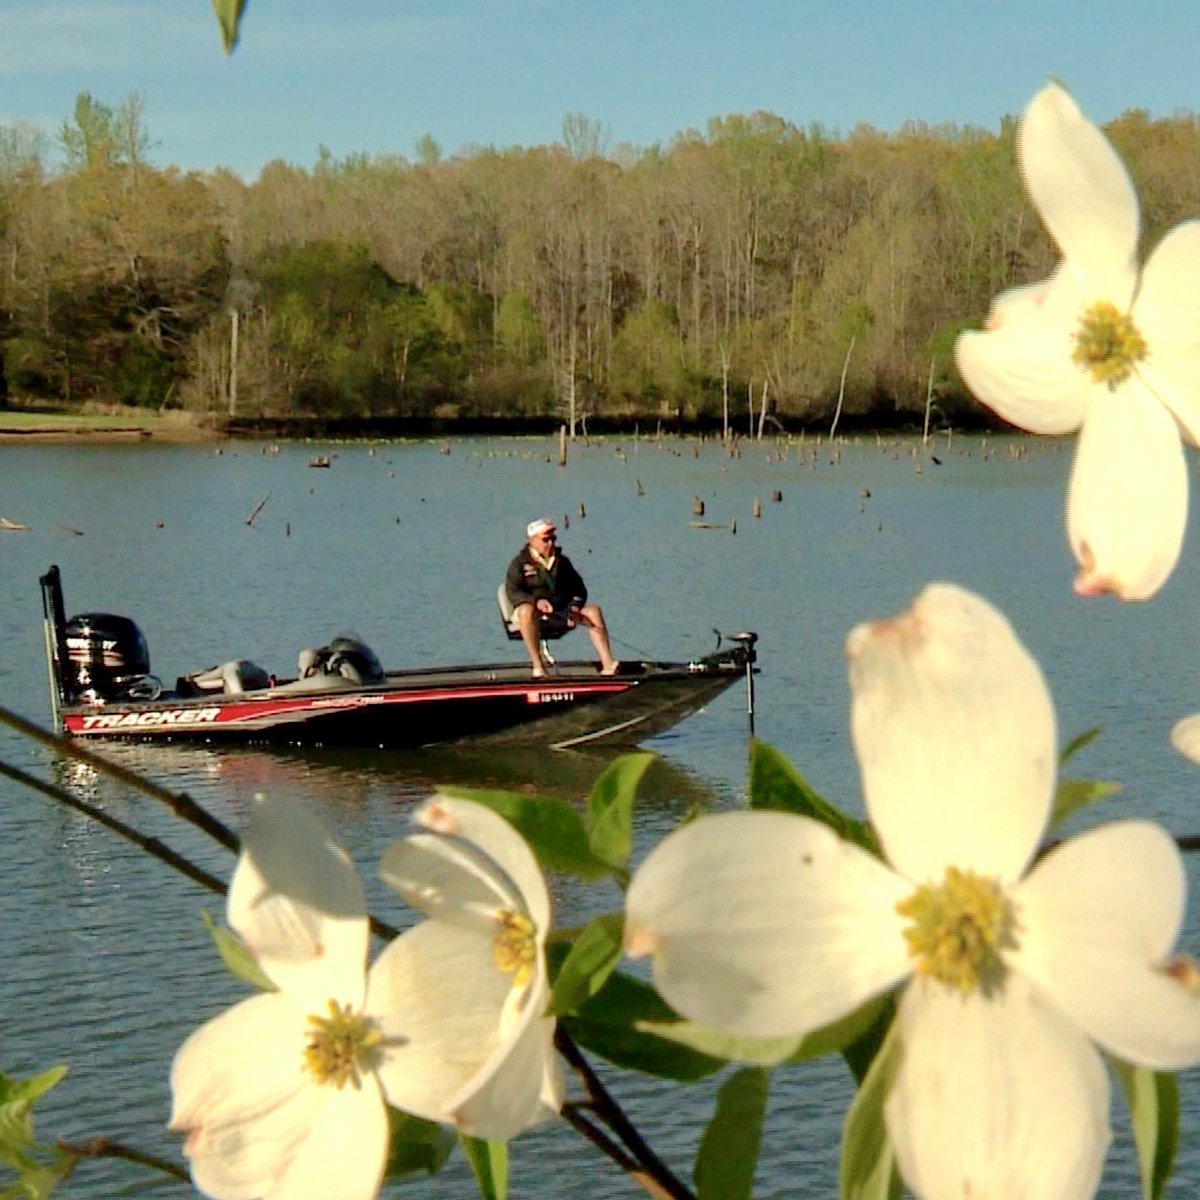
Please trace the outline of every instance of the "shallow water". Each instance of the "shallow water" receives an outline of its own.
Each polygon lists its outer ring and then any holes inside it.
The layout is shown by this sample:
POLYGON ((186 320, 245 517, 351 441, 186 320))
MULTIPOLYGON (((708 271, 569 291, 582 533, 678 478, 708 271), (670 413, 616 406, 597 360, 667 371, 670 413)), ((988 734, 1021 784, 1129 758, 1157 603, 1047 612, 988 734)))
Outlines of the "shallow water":
MULTIPOLYGON (((1150 605, 1075 601, 1061 520, 1069 443, 955 437, 926 448, 895 440, 744 444, 739 458, 710 443, 609 438, 576 448, 563 469, 549 440, 491 440, 365 445, 197 448, 0 446, 0 515, 32 528, 0 535, 0 702, 44 723, 49 719, 37 578, 52 562, 62 566, 68 612, 105 610, 134 617, 148 637, 153 668, 163 679, 239 656, 290 674, 299 650, 353 630, 391 667, 520 657, 502 635, 494 589, 531 516, 548 513, 609 619, 619 653, 675 659, 711 648, 713 627, 760 632, 757 734, 789 756, 823 794, 861 813, 857 773, 849 742, 843 640, 856 621, 897 613, 927 581, 947 579, 979 591, 1007 614, 1044 668, 1059 710, 1061 741, 1101 723, 1105 731, 1073 763, 1074 775, 1121 780, 1124 791, 1075 823, 1132 814, 1153 816, 1178 833, 1200 833, 1200 776, 1166 744, 1172 722, 1200 708, 1197 535, 1191 533, 1176 577, 1150 605), (692 527, 695 498, 703 499, 713 530, 692 527), (308 469, 314 453, 332 455, 331 470, 308 469)), ((211 953, 198 913, 220 914, 220 902, 91 822, 0 779, 0 856, 6 880, 0 953, 0 1068, 17 1076, 66 1060, 72 1072, 45 1111, 41 1132, 83 1139, 103 1133, 175 1157, 178 1140, 164 1130, 172 1052, 194 1026, 243 994, 211 953)), ((257 791, 305 797, 336 830, 366 875, 373 907, 398 924, 404 915, 371 879, 381 848, 405 830, 405 814, 441 780, 583 796, 603 763, 583 756, 477 755, 458 750, 405 755, 127 747, 119 758, 240 827, 257 791)), ((640 854, 690 809, 730 807, 744 799, 747 732, 742 691, 736 688, 650 745, 664 758, 644 790, 636 827, 640 854)), ((851 1091, 839 1063, 776 1071, 756 1196, 834 1195, 838 1130, 851 1091)), ((514 1196, 538 1200, 586 1192, 590 1200, 643 1195, 565 1127, 542 1130, 514 1143, 514 1196)), ((143 799, 0 731, 0 757, 62 784, 227 877, 229 857, 143 799)), ((607 1077, 658 1151, 686 1178, 717 1082, 677 1090, 614 1070, 607 1077)), ((178 1195, 181 1189, 129 1167, 85 1164, 64 1196, 178 1195)), ((1200 1189, 1200 1078, 1183 1075, 1185 1144, 1172 1195, 1200 1189)), ((612 889, 558 881, 555 902, 564 924, 619 906, 612 889)), ((1105 1195, 1132 1195, 1137 1183, 1121 1115, 1105 1195)), ((458 1158, 439 1180, 406 1185, 407 1196, 470 1196, 474 1187, 458 1158)), ((1199 950, 1197 858, 1188 859, 1193 898, 1184 945, 1199 950)))

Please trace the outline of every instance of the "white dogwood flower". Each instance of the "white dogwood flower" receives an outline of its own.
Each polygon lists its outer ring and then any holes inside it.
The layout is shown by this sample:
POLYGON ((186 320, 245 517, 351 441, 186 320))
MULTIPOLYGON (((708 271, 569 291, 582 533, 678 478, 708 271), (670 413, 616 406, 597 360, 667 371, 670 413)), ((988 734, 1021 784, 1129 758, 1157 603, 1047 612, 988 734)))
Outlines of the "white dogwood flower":
MULTIPOLYGON (((426 921, 395 938, 366 972, 369 928, 362 888, 351 862, 313 814, 287 801, 259 798, 229 891, 228 918, 277 990, 248 998, 200 1027, 177 1052, 172 1070, 172 1128, 187 1133, 185 1147, 196 1186, 217 1200, 369 1200, 379 1189, 388 1149, 387 1104, 491 1140, 505 1139, 557 1109, 557 1097, 546 1083, 550 1068, 530 1080, 528 1049, 510 1030, 514 995, 531 991, 495 955, 482 952, 477 931, 466 937, 454 919, 426 921), (499 1076, 512 1086, 509 1095, 496 1097, 493 1082, 499 1076)), ((464 837, 477 836, 469 879, 476 893, 489 886, 510 904, 506 911, 525 915, 524 893, 514 897, 507 863, 520 839, 509 827, 496 831, 485 813, 464 837)), ((405 879, 451 892, 459 881, 426 852, 413 861, 405 879)), ((549 915, 541 876, 525 882, 543 931, 549 915)), ((493 946, 511 945, 510 927, 497 917, 491 925, 493 946)), ((387 856, 404 858, 403 842, 387 856)))
POLYGON ((1067 499, 1067 535, 1079 567, 1075 587, 1080 595, 1114 594, 1127 600, 1148 599, 1160 589, 1178 561, 1187 521, 1188 483, 1181 436, 1192 446, 1200 444, 1200 221, 1185 221, 1166 235, 1140 271, 1137 257, 1140 221, 1137 196, 1123 164, 1101 131, 1084 117, 1064 88, 1052 83, 1035 96, 1024 115, 1018 135, 1019 163, 1031 199, 1063 258, 1049 279, 1003 293, 995 300, 984 331, 960 334, 955 356, 964 381, 981 401, 1016 426, 1044 435, 1080 431, 1067 499))
POLYGON ((1051 812, 1056 766, 1056 730, 1052 703, 1040 672, 1003 617, 983 600, 950 585, 934 585, 900 618, 858 626, 848 637, 854 744, 861 768, 867 809, 885 854, 885 863, 812 820, 780 812, 734 812, 702 818, 670 834, 637 869, 627 895, 626 944, 630 954, 652 954, 656 988, 682 1015, 711 1027, 751 1036, 777 1037, 817 1031, 898 985, 899 1064, 883 1109, 899 1169, 913 1192, 926 1200, 967 1196, 1075 1198, 1094 1194, 1109 1137, 1108 1079, 1096 1045, 1132 1063, 1171 1070, 1200 1062, 1200 998, 1184 984, 1189 974, 1171 957, 1184 913, 1185 877, 1175 842, 1155 825, 1130 820, 1091 830, 1034 861, 1051 812))
POLYGON ((412 1084, 389 1072, 384 1079, 389 1098, 399 1108, 435 1119, 451 1119, 464 1133, 501 1141, 557 1114, 562 1102, 562 1075, 553 1046, 555 1020, 544 1016, 550 995, 544 943, 551 924, 550 901, 543 874, 526 842, 505 819, 475 802, 437 796, 419 811, 416 820, 426 831, 396 843, 383 855, 381 877, 430 919, 392 944, 371 974, 382 973, 390 996, 383 1031, 412 1038, 423 1063, 418 1076, 438 1083, 423 1103, 412 1084), (445 1073, 450 1067, 458 1072, 458 1086, 447 1093, 445 1073), (409 994, 420 997, 415 1005, 404 1002, 409 994))

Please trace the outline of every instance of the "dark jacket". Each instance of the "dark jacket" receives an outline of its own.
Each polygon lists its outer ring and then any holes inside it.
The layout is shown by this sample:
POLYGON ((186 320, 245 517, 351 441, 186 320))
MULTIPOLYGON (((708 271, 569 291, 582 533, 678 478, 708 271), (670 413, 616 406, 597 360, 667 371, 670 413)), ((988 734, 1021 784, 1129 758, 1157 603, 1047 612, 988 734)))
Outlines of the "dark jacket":
POLYGON ((561 613, 573 606, 582 606, 587 600, 587 589, 580 575, 565 555, 557 551, 550 571, 534 562, 528 543, 512 560, 508 569, 505 583, 507 596, 513 606, 545 599, 550 601, 555 611, 561 613))

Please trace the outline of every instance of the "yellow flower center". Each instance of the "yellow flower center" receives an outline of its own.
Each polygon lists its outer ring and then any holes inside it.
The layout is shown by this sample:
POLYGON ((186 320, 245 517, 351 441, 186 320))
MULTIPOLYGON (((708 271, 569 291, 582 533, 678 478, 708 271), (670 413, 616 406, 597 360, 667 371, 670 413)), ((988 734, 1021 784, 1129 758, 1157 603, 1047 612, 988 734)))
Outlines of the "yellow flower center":
POLYGON ((493 956, 496 966, 502 971, 513 975, 513 987, 523 987, 532 975, 537 953, 536 932, 534 924, 526 915, 502 909, 497 915, 497 930, 493 946, 493 956))
POLYGON ((1093 379, 1114 389, 1130 377, 1136 363, 1145 359, 1149 353, 1147 343, 1130 317, 1122 313, 1110 301, 1099 301, 1084 311, 1074 335, 1075 348, 1072 353, 1072 361, 1091 374, 1093 379))
POLYGON ((347 1006, 343 1006, 331 998, 328 1003, 329 1016, 311 1015, 307 1018, 310 1029, 304 1053, 304 1066, 318 1083, 341 1088, 348 1082, 356 1089, 360 1087, 362 1073, 369 1069, 373 1053, 383 1040, 382 1032, 373 1020, 347 1006))
POLYGON ((930 977, 967 995, 977 987, 987 995, 1003 978, 1002 951, 1015 946, 1015 911, 998 882, 950 866, 941 885, 922 884, 909 898, 895 905, 900 916, 911 918, 911 923, 903 932, 918 975, 930 977))

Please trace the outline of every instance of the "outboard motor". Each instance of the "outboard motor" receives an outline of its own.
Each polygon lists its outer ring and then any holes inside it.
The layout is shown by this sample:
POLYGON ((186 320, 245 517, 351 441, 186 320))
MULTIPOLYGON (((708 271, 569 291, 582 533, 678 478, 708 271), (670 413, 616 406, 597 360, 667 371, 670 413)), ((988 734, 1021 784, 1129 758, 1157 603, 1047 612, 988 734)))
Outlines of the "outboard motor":
POLYGON ((63 675, 68 694, 75 702, 94 703, 122 699, 153 699, 161 687, 149 674, 150 665, 147 643, 138 626, 128 618, 104 612, 76 615, 66 622, 63 632, 67 659, 63 675))

